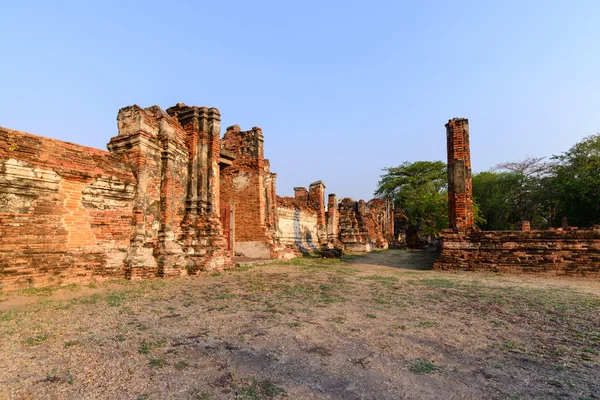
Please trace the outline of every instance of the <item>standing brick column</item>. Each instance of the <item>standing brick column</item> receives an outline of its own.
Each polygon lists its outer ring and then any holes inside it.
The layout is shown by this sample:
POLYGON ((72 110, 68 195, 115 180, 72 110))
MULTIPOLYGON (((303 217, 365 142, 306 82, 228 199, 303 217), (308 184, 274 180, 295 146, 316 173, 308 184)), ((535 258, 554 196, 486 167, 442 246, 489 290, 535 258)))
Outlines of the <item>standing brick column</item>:
POLYGON ((471 167, 469 137, 468 120, 464 118, 455 118, 450 120, 446 125, 448 160, 447 168, 448 174, 448 196, 449 218, 449 225, 451 229, 462 231, 473 228, 474 223, 471 167))
POLYGON ((318 239, 320 244, 324 244, 327 240, 327 232, 325 214, 325 186, 322 181, 317 181, 310 184, 309 189, 309 193, 308 198, 312 205, 312 206, 317 212, 318 239))
POLYGON ((184 245, 184 250, 187 255, 189 272, 195 273, 199 270, 208 271, 221 268, 231 263, 230 256, 227 250, 227 242, 223 234, 220 219, 220 183, 219 179, 220 131, 220 112, 215 108, 189 106, 180 103, 168 109, 167 113, 178 121, 185 131, 189 155, 187 195, 186 202, 186 213, 183 223, 183 230, 182 241, 184 245))

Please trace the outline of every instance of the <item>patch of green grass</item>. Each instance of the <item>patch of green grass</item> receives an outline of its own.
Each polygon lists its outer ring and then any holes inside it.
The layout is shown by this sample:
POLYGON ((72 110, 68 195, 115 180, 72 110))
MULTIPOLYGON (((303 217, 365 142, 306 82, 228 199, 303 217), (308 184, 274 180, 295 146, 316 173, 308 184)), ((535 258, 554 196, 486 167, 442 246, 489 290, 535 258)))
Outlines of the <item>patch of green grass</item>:
POLYGON ((48 339, 47 335, 45 334, 40 334, 42 335, 38 335, 30 337, 29 337, 23 340, 23 344, 27 345, 28 346, 35 346, 39 345, 48 339))
POLYGON ((335 318, 331 318, 330 321, 339 324, 344 324, 346 320, 346 318, 342 317, 333 317, 335 318))
POLYGON ((439 367, 435 366, 432 361, 426 360, 428 359, 419 358, 412 361, 409 367, 409 371, 415 374, 427 374, 432 373, 439 369, 439 367))
POLYGON ((81 346, 81 343, 78 341, 68 341, 64 343, 64 346, 67 348, 74 346, 81 346))
POLYGON ((166 340, 161 340, 157 341, 142 341, 139 348, 138 347, 138 352, 142 354, 149 354, 152 350, 157 348, 162 347, 166 344, 166 340))
POLYGON ((262 400, 273 399, 279 396, 286 396, 287 394, 286 390, 267 379, 259 381, 255 379, 250 380, 242 380, 240 387, 237 388, 234 399, 239 400, 262 400))
POLYGON ((109 307, 117 307, 121 305, 122 301, 122 300, 126 298, 126 293, 124 292, 113 292, 109 293, 106 299, 109 307))
POLYGON ((0 312, 0 321, 11 321, 17 318, 19 315, 18 311, 14 310, 10 310, 8 311, 0 312))
POLYGON ((220 272, 214 272, 216 273, 212 273, 208 276, 213 277, 218 277, 222 276, 222 273, 220 272))
POLYGON ((152 368, 161 368, 168 365, 168 363, 166 360, 162 359, 150 359, 149 362, 149 366, 152 368))
POLYGON ((225 268, 225 271, 230 272, 242 272, 247 271, 253 269, 253 266, 251 265, 239 265, 229 268, 225 268))
POLYGON ((367 276, 359 277, 359 279, 364 280, 386 281, 397 282, 399 279, 396 277, 390 276, 370 275, 371 276, 367 276))
POLYGON ((370 313, 366 314, 366 317, 369 318, 375 319, 378 317, 374 314, 371 314, 370 313))
POLYGON ((415 326, 418 328, 429 328, 438 327, 439 325, 439 323, 434 321, 424 321, 419 323, 415 326))
POLYGON ((565 385, 563 383, 557 380, 554 379, 547 382, 547 383, 552 386, 559 388, 561 388, 565 385))

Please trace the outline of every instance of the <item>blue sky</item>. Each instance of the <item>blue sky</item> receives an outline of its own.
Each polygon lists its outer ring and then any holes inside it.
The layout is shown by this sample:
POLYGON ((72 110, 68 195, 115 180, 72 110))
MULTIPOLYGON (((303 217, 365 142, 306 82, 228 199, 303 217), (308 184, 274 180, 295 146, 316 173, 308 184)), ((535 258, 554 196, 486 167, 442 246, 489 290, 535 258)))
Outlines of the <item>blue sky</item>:
POLYGON ((371 1, 180 1, 176 2, 132 1, 59 1, 5 1, 0 12, 0 126, 104 149, 111 136, 115 136, 117 109, 134 103, 144 107, 156 104, 165 109, 179 102, 220 108, 223 134, 227 125, 238 124, 244 129, 261 126, 265 137, 265 153, 278 177, 278 194, 293 195, 293 186, 304 186, 322 179, 329 193, 356 198, 370 199, 383 168, 409 161, 446 159, 444 124, 452 117, 469 117, 473 168, 477 173, 502 162, 561 153, 586 136, 600 132, 600 1, 371 1))

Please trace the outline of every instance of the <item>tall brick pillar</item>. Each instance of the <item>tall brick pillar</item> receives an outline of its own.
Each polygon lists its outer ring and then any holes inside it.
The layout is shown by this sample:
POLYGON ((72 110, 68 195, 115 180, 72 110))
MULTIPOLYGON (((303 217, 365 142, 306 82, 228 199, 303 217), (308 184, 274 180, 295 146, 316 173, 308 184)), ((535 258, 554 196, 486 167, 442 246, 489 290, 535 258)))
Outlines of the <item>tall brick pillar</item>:
POLYGON ((455 230, 464 231, 473 228, 474 224, 472 182, 469 137, 468 120, 464 118, 455 118, 450 120, 446 125, 448 160, 447 166, 448 176, 448 192, 449 224, 450 228, 455 230))
POLYGON ((117 118, 118 126, 118 136, 111 138, 107 147, 111 153, 121 158, 129 164, 136 177, 136 190, 133 205, 133 217, 130 243, 125 260, 125 276, 129 279, 139 279, 157 275, 158 267, 153 254, 153 244, 157 234, 154 223, 155 217, 150 210, 152 204, 156 205, 160 200, 158 192, 156 188, 160 186, 161 178, 160 174, 161 156, 162 150, 157 140, 158 130, 151 112, 134 105, 119 110, 117 118))
POLYGON ((222 267, 231 262, 227 249, 227 243, 222 231, 220 220, 219 171, 220 139, 220 112, 215 108, 188 106, 180 103, 166 110, 170 115, 176 118, 187 134, 186 140, 189 154, 188 173, 188 186, 186 202, 186 216, 183 223, 184 227, 183 240, 188 259, 193 260, 188 266, 191 271, 199 270, 211 270, 222 267))
POLYGON ((319 244, 325 244, 327 240, 327 232, 325 214, 325 186, 322 181, 317 181, 310 184, 309 189, 309 193, 308 197, 309 201, 314 208, 317 212, 317 224, 319 244))
POLYGON ((326 215, 327 234, 327 238, 328 242, 333 243, 338 242, 339 228, 339 212, 337 199, 335 194, 329 194, 328 199, 328 205, 326 215))

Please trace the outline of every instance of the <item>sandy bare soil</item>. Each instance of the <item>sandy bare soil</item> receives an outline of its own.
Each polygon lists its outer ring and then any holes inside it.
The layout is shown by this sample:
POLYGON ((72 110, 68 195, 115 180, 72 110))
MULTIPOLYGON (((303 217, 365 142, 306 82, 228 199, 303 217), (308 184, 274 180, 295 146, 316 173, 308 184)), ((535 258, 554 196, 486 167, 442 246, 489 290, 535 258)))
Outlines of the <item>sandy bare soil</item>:
POLYGON ((42 289, 0 294, 0 399, 333 399, 600 399, 600 282, 582 279, 474 273, 444 273, 427 270, 433 259, 432 254, 392 250, 341 260, 301 259, 286 263, 238 268, 210 276, 136 282, 120 281, 48 290, 42 289))

